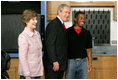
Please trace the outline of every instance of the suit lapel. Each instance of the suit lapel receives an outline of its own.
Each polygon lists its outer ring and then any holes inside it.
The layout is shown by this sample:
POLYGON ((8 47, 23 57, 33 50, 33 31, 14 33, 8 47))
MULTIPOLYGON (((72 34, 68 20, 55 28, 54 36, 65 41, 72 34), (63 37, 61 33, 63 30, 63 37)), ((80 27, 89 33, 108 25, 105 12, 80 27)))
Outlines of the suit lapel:
POLYGON ((63 25, 60 20, 56 17, 56 21, 58 22, 60 26, 59 26, 64 32, 65 30, 63 26, 63 25))

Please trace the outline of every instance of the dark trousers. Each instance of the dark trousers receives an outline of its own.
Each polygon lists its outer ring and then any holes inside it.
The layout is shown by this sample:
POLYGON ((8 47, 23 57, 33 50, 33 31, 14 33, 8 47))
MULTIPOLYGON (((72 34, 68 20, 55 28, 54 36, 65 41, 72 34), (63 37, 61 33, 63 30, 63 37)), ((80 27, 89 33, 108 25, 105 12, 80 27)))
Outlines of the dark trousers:
POLYGON ((63 79, 63 77, 64 71, 58 70, 60 71, 54 71, 51 69, 45 69, 45 79, 63 79))
MULTIPOLYGON (((36 76, 38 77, 31 77, 31 79, 40 79, 40 76, 36 76)), ((20 76, 20 79, 25 79, 25 76, 20 76)))

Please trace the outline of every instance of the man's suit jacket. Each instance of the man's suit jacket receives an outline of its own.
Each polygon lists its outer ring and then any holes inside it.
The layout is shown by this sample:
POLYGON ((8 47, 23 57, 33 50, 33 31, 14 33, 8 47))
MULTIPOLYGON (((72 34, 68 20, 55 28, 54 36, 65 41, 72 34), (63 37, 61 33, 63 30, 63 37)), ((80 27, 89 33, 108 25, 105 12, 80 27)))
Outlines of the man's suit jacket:
POLYGON ((45 68, 50 68, 51 70, 53 66, 53 62, 58 61, 60 66, 59 65, 60 69, 60 70, 64 70, 66 69, 67 59, 67 40, 66 31, 63 26, 63 25, 60 20, 56 17, 54 20, 53 20, 47 25, 45 37, 45 45, 44 60, 44 64, 45 68))

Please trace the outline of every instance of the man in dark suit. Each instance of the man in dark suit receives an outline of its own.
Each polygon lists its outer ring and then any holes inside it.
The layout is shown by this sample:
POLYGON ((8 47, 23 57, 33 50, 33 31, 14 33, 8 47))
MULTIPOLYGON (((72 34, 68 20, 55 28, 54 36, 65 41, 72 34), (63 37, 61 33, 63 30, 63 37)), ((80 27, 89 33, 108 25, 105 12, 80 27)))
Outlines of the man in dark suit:
POLYGON ((70 16, 70 8, 69 6, 65 4, 62 4, 58 7, 57 12, 57 17, 48 24, 46 29, 45 40, 45 45, 44 60, 45 77, 47 79, 61 79, 63 78, 64 70, 66 69, 67 61, 67 49, 68 45, 67 44, 66 29, 64 23, 66 20, 67 22, 70 16))

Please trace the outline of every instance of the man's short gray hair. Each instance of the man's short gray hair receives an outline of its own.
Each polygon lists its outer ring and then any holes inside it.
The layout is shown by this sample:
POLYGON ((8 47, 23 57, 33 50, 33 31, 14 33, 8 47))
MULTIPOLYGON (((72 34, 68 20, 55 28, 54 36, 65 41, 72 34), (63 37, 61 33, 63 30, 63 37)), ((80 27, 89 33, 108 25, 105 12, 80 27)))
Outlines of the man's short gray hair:
POLYGON ((70 8, 70 6, 66 4, 62 4, 58 6, 60 7, 57 8, 57 13, 58 15, 58 11, 62 11, 63 8, 66 7, 70 8))

